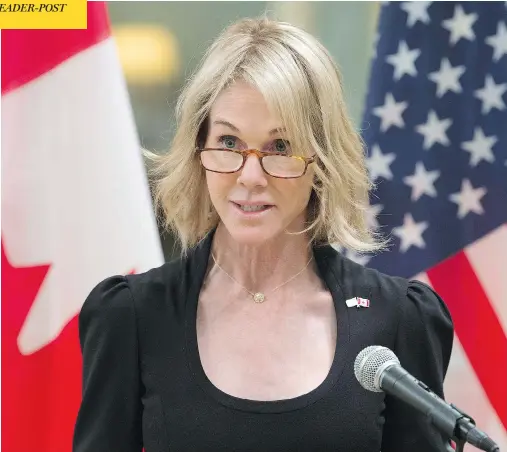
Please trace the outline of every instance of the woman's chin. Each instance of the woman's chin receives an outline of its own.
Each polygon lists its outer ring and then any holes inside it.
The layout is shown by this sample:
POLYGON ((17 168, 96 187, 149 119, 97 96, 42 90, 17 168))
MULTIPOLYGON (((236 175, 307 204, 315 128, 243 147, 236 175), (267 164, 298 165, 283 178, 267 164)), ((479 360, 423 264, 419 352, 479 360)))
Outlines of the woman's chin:
POLYGON ((225 224, 227 230, 232 239, 239 245, 252 246, 260 246, 274 239, 277 235, 273 228, 267 225, 247 226, 234 224, 230 225, 225 224))

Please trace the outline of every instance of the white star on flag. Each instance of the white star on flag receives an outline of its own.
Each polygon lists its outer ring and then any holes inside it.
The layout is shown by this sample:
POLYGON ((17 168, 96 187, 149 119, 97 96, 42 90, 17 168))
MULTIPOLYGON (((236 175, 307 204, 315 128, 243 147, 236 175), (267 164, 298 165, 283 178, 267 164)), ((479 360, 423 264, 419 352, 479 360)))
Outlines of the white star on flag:
POLYGON ((475 34, 472 27, 478 17, 477 13, 464 14, 463 6, 459 5, 455 7, 454 16, 450 19, 443 21, 443 27, 450 31, 450 43, 453 45, 457 43, 461 38, 471 40, 475 39, 475 34))
POLYGON ((407 14, 407 26, 411 27, 419 21, 425 24, 429 24, 430 20, 427 10, 431 3, 430 1, 411 1, 409 2, 404 2, 401 7, 407 14))
POLYGON ((464 65, 453 67, 451 66, 449 60, 443 57, 439 71, 433 72, 428 75, 428 78, 437 84, 437 97, 441 97, 448 91, 452 91, 456 93, 462 93, 462 88, 458 80, 465 71, 466 69, 464 65))
POLYGON ((391 93, 386 93, 384 105, 377 107, 373 109, 373 114, 381 119, 380 130, 384 132, 388 130, 392 126, 396 126, 401 128, 405 126, 402 116, 403 113, 408 106, 408 103, 405 101, 397 103, 391 93))
POLYGON ((419 49, 414 49, 410 50, 407 45, 405 41, 401 41, 398 47, 398 51, 396 54, 390 55, 386 58, 386 61, 394 66, 394 79, 399 80, 405 74, 413 76, 417 76, 417 71, 415 67, 415 60, 417 59, 421 52, 419 49))
POLYGON ((488 74, 485 79, 485 83, 484 87, 480 89, 475 91, 475 96, 482 101, 482 114, 488 114, 492 108, 496 108, 502 110, 506 108, 505 104, 502 99, 503 95, 507 89, 507 83, 501 84, 496 84, 492 76, 488 74))
POLYGON ((502 56, 507 54, 507 28, 506 24, 502 21, 500 21, 497 26, 497 31, 495 35, 490 36, 485 39, 486 43, 492 47, 494 51, 493 56, 493 60, 496 62, 500 60, 502 56))
POLYGON ((411 197, 412 201, 417 201, 422 195, 426 194, 431 197, 436 197, 437 193, 434 184, 440 175, 440 171, 436 170, 432 171, 427 171, 422 162, 416 162, 415 172, 413 175, 404 177, 404 182, 412 188, 412 192, 411 197))
POLYGON ((430 110, 428 114, 427 122, 416 126, 416 131, 424 136, 423 148, 426 150, 430 149, 435 143, 439 143, 443 145, 449 145, 449 140, 446 134, 447 129, 452 125, 452 119, 444 119, 440 120, 434 110, 430 110))
POLYGON ((379 228, 379 224, 377 218, 383 208, 383 205, 379 204, 374 204, 369 206, 368 210, 366 212, 366 219, 368 227, 375 230, 379 228))
POLYGON ((474 189, 469 179, 463 179, 461 187, 461 191, 450 195, 449 199, 458 205, 458 211, 457 216, 461 219, 465 217, 469 212, 473 212, 477 214, 483 214, 484 212, 483 208, 480 202, 481 198, 488 192, 485 188, 481 187, 474 189))
POLYGON ((394 227, 392 232, 397 236, 398 236, 401 242, 400 247, 400 252, 406 252, 411 246, 415 246, 419 248, 423 248, 427 245, 422 237, 423 232, 428 228, 428 222, 424 221, 419 223, 415 222, 411 214, 407 213, 404 217, 404 221, 402 226, 394 227))
POLYGON ((464 150, 470 152, 470 166, 475 167, 482 159, 490 163, 494 162, 495 158, 491 149, 498 140, 495 136, 486 137, 483 131, 480 127, 475 127, 474 134, 472 141, 463 142, 461 146, 464 150))
POLYGON ((345 256, 349 259, 361 265, 366 265, 371 258, 371 257, 365 254, 361 254, 356 252, 353 250, 347 249, 345 252, 345 256))
POLYGON ((349 259, 361 265, 365 265, 372 258, 366 254, 357 252, 353 250, 347 248, 337 243, 332 243, 331 246, 337 251, 349 259))
POLYGON ((392 173, 390 169, 390 165, 395 159, 395 153, 383 154, 380 149, 379 145, 373 145, 371 156, 367 160, 367 165, 370 175, 371 180, 374 181, 379 177, 383 177, 389 180, 393 177, 392 173))

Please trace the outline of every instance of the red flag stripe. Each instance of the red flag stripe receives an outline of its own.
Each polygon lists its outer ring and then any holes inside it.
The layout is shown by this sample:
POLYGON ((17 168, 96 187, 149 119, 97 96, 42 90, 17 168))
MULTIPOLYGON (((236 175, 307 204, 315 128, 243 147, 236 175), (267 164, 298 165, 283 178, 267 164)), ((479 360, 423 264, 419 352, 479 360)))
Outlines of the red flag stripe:
POLYGON ((427 272, 428 277, 432 285, 438 293, 442 295, 450 309, 455 325, 456 333, 478 378, 499 418, 507 430, 507 338, 486 294, 465 253, 461 252, 437 265, 427 272))
POLYGON ((110 36, 110 25, 106 9, 106 4, 102 2, 87 2, 87 29, 81 30, 2 30, 1 50, 2 66, 2 82, 1 89, 3 94, 31 81, 46 73, 69 58, 85 49, 106 39, 110 36), (30 54, 30 58, 25 57, 30 54))

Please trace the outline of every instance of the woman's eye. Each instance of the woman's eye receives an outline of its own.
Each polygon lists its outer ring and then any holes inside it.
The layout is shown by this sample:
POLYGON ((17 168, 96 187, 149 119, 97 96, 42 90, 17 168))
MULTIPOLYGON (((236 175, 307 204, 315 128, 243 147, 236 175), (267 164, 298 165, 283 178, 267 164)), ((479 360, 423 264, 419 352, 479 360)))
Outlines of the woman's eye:
POLYGON ((236 138, 232 136, 220 136, 218 142, 226 148, 233 149, 236 147, 236 138))
POLYGON ((290 149, 290 143, 287 141, 280 139, 276 140, 275 141, 273 147, 275 152, 280 153, 287 153, 290 149))

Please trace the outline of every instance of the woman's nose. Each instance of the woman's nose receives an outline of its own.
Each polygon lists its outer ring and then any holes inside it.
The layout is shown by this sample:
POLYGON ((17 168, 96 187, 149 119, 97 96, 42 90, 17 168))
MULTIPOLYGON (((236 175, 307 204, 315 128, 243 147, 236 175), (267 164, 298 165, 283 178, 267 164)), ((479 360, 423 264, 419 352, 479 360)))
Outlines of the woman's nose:
POLYGON ((240 172, 238 179, 238 183, 242 184, 248 187, 263 186, 263 187, 267 185, 267 180, 266 175, 262 168, 260 160, 256 155, 249 155, 246 160, 244 165, 240 172))

